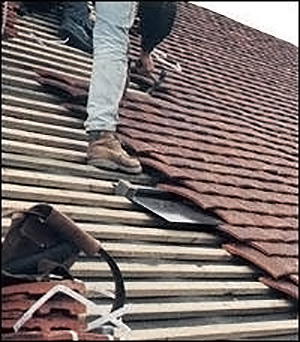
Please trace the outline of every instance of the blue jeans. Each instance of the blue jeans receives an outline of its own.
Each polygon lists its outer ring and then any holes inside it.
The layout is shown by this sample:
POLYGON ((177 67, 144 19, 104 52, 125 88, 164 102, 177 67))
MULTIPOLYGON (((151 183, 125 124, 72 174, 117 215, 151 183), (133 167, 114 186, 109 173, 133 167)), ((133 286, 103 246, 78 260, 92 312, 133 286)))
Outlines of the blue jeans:
POLYGON ((93 65, 87 105, 87 110, 88 116, 84 124, 86 131, 103 131, 101 130, 115 131, 118 120, 118 115, 119 103, 122 97, 126 81, 128 64, 129 30, 133 23, 137 4, 133 1, 121 2, 114 2, 96 1, 95 9, 96 13, 96 19, 93 34, 93 65))

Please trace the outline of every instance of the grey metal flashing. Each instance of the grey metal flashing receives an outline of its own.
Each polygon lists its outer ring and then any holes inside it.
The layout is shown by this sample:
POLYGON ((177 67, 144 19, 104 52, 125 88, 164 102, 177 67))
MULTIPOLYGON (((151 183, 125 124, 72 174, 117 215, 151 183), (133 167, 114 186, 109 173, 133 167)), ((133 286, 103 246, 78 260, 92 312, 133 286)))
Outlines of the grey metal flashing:
POLYGON ((120 180, 115 187, 115 193, 126 197, 136 204, 158 216, 170 223, 179 224, 189 224, 211 226, 215 226, 220 223, 217 219, 203 212, 200 208, 190 205, 185 201, 178 197, 154 187, 133 185, 129 181, 120 180))

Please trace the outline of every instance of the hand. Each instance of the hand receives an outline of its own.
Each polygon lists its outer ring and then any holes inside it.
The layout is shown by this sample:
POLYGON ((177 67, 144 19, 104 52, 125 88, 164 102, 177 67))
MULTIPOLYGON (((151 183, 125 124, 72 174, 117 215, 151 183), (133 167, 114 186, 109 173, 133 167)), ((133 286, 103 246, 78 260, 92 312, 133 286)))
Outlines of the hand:
POLYGON ((142 50, 140 55, 140 59, 142 68, 141 68, 140 72, 145 74, 150 77, 154 70, 154 65, 153 60, 150 54, 151 53, 146 52, 142 50))

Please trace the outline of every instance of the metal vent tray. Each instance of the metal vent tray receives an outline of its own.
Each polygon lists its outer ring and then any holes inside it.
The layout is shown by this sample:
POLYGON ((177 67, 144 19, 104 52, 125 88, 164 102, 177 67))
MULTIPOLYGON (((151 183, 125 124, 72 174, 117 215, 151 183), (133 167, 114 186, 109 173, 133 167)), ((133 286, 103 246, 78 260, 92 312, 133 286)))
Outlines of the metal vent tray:
POLYGON ((177 196, 160 190, 153 187, 135 186, 129 182, 121 180, 116 186, 115 189, 116 194, 123 195, 132 201, 162 218, 170 223, 183 224, 212 225, 216 225, 220 222, 215 218, 203 212, 200 208, 190 205, 177 196))

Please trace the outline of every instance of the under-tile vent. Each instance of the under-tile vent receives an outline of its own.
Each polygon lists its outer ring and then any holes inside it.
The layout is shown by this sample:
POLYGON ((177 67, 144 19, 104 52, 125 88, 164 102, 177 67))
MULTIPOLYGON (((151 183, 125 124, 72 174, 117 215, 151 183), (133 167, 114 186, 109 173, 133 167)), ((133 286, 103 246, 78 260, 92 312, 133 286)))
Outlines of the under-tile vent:
POLYGON ((200 208, 196 208, 174 195, 153 187, 139 186, 134 185, 127 181, 120 180, 115 187, 115 193, 126 197, 135 203, 150 211, 170 223, 179 224, 188 224, 210 226, 215 226, 221 223, 220 221, 204 212, 200 208))

